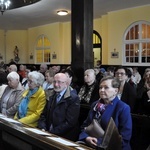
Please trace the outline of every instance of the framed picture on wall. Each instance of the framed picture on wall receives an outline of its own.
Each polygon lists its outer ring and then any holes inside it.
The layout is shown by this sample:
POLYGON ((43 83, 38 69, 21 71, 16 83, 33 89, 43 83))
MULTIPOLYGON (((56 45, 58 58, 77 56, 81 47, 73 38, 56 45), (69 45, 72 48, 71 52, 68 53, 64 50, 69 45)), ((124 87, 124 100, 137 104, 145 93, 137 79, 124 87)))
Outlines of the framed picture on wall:
POLYGON ((57 55, 56 54, 52 54, 52 59, 56 59, 57 57, 57 55))
POLYGON ((31 61, 33 59, 33 55, 31 53, 30 57, 31 61))
POLYGON ((119 56, 119 52, 111 52, 111 58, 118 58, 119 56))

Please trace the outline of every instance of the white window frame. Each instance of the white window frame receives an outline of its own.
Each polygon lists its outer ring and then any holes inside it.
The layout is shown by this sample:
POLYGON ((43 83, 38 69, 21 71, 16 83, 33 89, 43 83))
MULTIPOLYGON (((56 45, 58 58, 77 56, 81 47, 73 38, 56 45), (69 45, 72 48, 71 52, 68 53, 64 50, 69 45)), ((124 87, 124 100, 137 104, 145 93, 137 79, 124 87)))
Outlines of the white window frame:
POLYGON ((136 22, 130 25, 125 32, 124 36, 123 37, 123 58, 122 56, 123 60, 123 65, 134 66, 144 66, 142 65, 146 66, 150 66, 150 63, 149 62, 145 63, 144 63, 140 60, 142 60, 142 44, 145 43, 150 43, 150 38, 148 38, 142 39, 142 24, 150 25, 150 22, 144 21, 139 21, 137 22, 136 22), (131 62, 126 62, 126 53, 125 55, 126 51, 126 44, 136 44, 138 43, 139 45, 139 53, 138 60, 139 58, 138 62, 133 62, 135 63, 131 62), (139 39, 130 40, 126 40, 126 37, 131 28, 135 26, 136 25, 140 26, 139 27, 139 39))
MULTIPOLYGON (((44 50, 51 49, 51 47, 49 46, 44 46, 44 37, 46 37, 49 41, 50 43, 50 41, 46 35, 43 34, 41 35, 37 38, 36 42, 35 46, 36 44, 35 49, 35 57, 36 55, 35 59, 35 63, 38 64, 45 63, 46 64, 50 64, 51 61, 49 62, 45 62, 44 59, 44 50), (42 50, 43 51, 42 54, 42 62, 41 63, 37 62, 37 58, 36 51, 38 50, 42 50), (38 39, 42 39, 42 46, 41 47, 37 47, 37 42, 40 40, 38 39)), ((51 60, 51 58, 49 59, 51 60)))

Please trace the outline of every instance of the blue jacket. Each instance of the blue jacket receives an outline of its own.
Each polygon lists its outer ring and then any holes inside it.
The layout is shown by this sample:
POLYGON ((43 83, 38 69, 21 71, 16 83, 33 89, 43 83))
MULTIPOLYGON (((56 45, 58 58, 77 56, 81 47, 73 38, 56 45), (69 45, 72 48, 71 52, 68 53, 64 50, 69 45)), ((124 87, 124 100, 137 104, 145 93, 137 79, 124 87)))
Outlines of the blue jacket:
MULTIPOLYGON (((122 137, 122 150, 129 150, 131 149, 130 145, 130 141, 132 133, 132 121, 130 111, 130 107, 126 104, 120 100, 119 100, 117 96, 112 102, 112 103, 107 106, 105 111, 104 112, 101 117, 101 125, 105 131, 107 126, 107 125, 111 117, 112 117, 117 127, 119 132, 122 137)), ((84 127, 86 127, 91 123, 93 118, 94 118, 96 112, 93 109, 95 105, 99 100, 92 104, 91 109, 87 118, 84 122, 81 128, 82 130, 82 131, 79 136, 79 140, 84 141, 87 136, 88 138, 88 136, 84 130, 84 127)), ((102 139, 98 139, 98 140, 99 145, 102 141, 102 139)))

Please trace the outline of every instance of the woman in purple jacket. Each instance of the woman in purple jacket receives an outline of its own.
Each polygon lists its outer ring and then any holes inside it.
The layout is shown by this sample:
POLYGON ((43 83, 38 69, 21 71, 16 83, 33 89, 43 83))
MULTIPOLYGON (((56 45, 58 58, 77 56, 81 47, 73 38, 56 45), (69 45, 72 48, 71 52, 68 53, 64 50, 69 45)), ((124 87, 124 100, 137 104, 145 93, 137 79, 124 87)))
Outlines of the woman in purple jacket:
POLYGON ((99 91, 100 99, 92 104, 91 109, 87 118, 81 127, 82 130, 79 136, 79 140, 82 141, 83 141, 92 147, 96 147, 101 144, 102 140, 102 138, 98 138, 92 137, 85 132, 85 127, 86 127, 92 122, 93 118, 96 118, 101 121, 100 122, 103 129, 106 130, 108 123, 111 117, 112 117, 115 123, 122 138, 122 150, 129 150, 131 149, 130 145, 130 141, 132 133, 132 123, 130 111, 130 107, 122 101, 118 99, 117 95, 120 84, 120 81, 117 79, 113 77, 108 76, 101 79, 99 91))

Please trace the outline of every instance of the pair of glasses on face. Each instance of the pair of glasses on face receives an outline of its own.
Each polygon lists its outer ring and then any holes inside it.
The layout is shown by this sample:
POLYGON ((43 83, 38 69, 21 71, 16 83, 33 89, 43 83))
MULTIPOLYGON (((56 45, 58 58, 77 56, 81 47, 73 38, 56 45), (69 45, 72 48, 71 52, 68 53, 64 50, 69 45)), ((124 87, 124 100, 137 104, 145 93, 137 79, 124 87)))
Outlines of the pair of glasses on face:
POLYGON ((27 81, 30 85, 31 83, 32 85, 33 81, 28 79, 27 81))
POLYGON ((119 75, 123 76, 127 74, 122 72, 121 72, 117 72, 114 74, 118 76, 119 75))
POLYGON ((54 79, 53 84, 59 84, 60 85, 66 83, 63 81, 55 81, 54 79))

